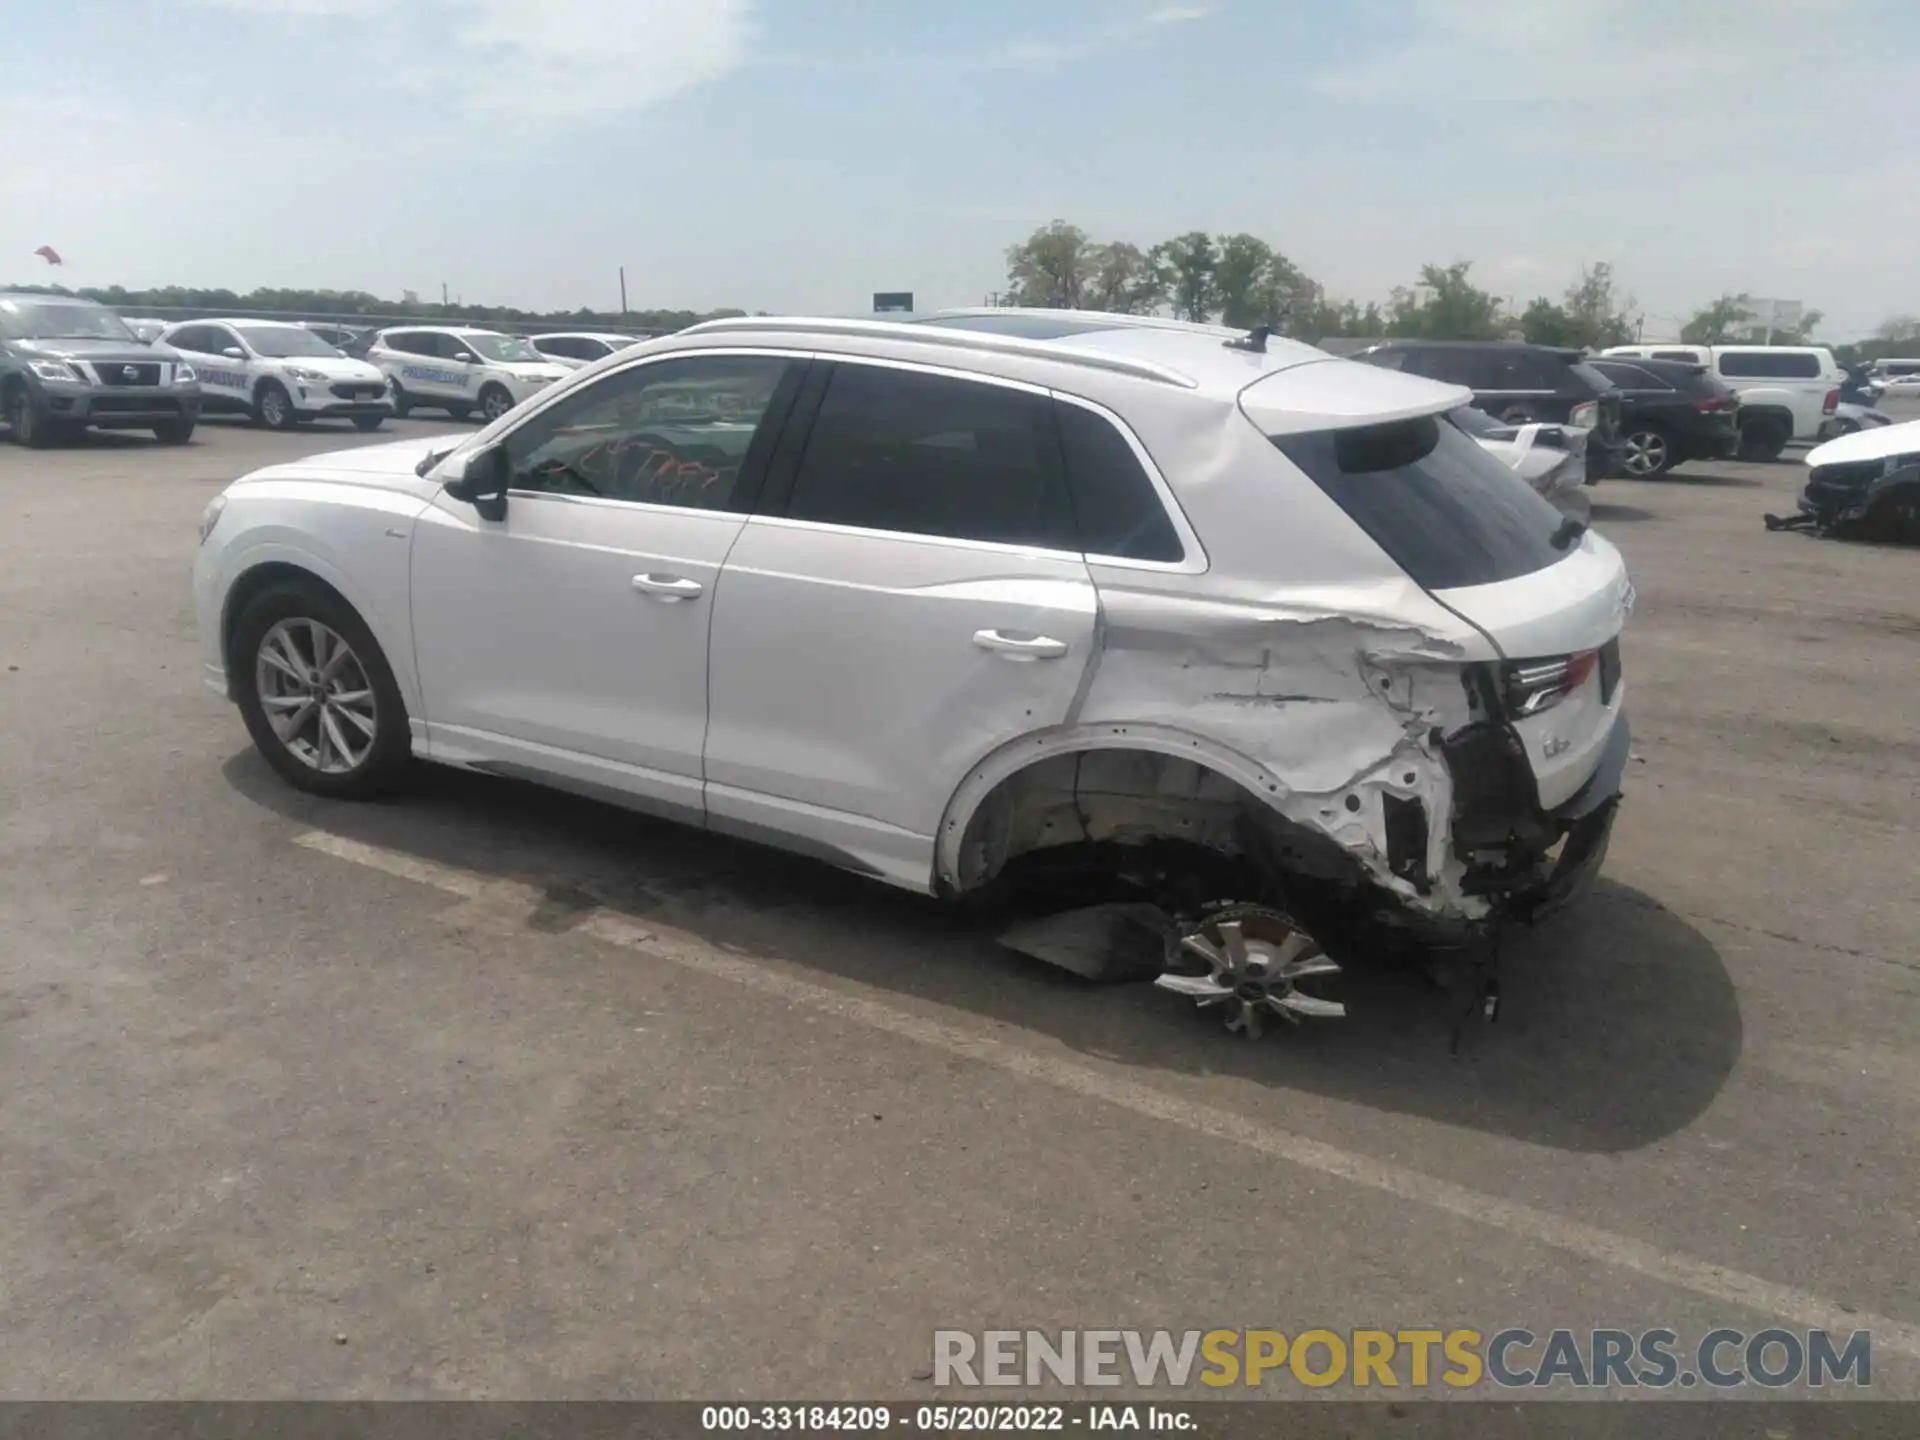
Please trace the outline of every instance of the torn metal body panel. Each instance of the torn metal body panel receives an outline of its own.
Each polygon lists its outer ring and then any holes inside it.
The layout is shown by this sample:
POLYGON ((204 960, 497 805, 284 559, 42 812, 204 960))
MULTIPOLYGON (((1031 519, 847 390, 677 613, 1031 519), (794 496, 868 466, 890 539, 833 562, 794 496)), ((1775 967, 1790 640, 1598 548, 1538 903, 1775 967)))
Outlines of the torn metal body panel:
POLYGON ((1825 536, 1893 540, 1920 544, 1920 420, 1849 434, 1815 447, 1807 456, 1808 478, 1794 517, 1766 516, 1768 529, 1808 529, 1825 536))

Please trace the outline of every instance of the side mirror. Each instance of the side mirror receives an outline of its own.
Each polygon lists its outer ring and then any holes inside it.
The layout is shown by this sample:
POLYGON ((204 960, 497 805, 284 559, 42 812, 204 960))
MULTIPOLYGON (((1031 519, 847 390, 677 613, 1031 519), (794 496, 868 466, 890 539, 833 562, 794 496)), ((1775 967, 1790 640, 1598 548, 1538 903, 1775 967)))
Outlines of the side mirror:
POLYGON ((496 522, 503 520, 506 514, 511 462, 504 446, 495 445, 467 456, 462 474, 445 484, 445 492, 453 498, 471 504, 483 519, 496 522))
POLYGON ((458 351, 451 357, 456 363, 469 364, 475 363, 475 357, 470 352, 464 351, 458 351))
POLYGON ((243 350, 235 346, 224 347, 221 353, 225 357, 237 360, 243 360, 246 358, 243 350))

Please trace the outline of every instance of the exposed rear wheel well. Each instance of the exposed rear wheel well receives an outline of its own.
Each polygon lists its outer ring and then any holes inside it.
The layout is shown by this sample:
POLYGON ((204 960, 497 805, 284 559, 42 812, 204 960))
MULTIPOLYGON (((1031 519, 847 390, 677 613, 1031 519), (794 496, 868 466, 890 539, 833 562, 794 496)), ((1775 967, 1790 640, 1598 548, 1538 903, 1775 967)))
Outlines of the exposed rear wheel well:
POLYGON ((975 808, 953 853, 952 873, 941 876, 942 887, 953 894, 981 890, 1008 875, 1010 866, 1040 854, 1069 865, 1083 855, 1093 868, 1108 868, 1117 854, 1187 854, 1207 876, 1237 874, 1266 890, 1306 882, 1360 884, 1368 878, 1360 862, 1329 836, 1286 818, 1245 785, 1202 762, 1152 750, 1091 748, 1035 760, 998 783, 975 808))

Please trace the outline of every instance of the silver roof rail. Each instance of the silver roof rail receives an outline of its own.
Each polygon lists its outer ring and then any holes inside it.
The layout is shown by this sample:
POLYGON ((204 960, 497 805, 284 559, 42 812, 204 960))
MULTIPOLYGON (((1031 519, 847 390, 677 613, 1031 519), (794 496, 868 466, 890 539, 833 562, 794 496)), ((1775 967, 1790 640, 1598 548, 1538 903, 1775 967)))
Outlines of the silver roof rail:
POLYGON ((1097 322, 1104 328, 1148 329, 1213 336, 1221 338, 1245 335, 1245 330, 1207 322, 1194 322, 1167 317, 1132 313, 1038 307, 975 306, 971 307, 953 307, 924 313, 929 317, 924 323, 936 323, 940 318, 993 316, 1010 314, 1050 316, 1066 319, 1081 319, 1097 322))
POLYGON ((1062 341, 1038 341, 922 324, 832 318, 752 316, 708 320, 677 333, 681 336, 730 332, 818 334, 903 342, 921 346, 1006 355, 1083 366, 1192 389, 1199 383, 1190 376, 1166 366, 1125 356, 1077 349, 1062 341))

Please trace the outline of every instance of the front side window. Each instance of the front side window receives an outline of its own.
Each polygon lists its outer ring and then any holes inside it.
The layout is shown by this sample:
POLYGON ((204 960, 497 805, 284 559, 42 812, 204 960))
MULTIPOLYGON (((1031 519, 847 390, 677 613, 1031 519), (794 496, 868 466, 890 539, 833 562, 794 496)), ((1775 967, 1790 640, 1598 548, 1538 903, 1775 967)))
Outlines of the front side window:
POLYGON ((491 334, 469 334, 458 337, 457 344, 485 360, 504 363, 540 363, 544 358, 536 348, 524 338, 491 334))
POLYGON ((1050 399, 1005 386, 843 361, 836 367, 801 458, 787 512, 791 518, 906 534, 1080 551, 1062 478, 1050 399))
POLYGON ((1387 553, 1415 582, 1432 591, 1508 581, 1546 568, 1564 557, 1568 532, 1562 529, 1563 517, 1513 472, 1455 426, 1430 416, 1378 425, 1277 436, 1272 442, 1387 553))
POLYGON ((1638 366, 1611 361, 1593 361, 1590 366, 1612 384, 1624 389, 1639 390, 1672 390, 1672 386, 1651 371, 1638 366))
POLYGON ((506 437, 512 489, 711 510, 732 509, 740 474, 791 362, 772 356, 703 356, 662 361, 609 375, 544 411, 506 437))

